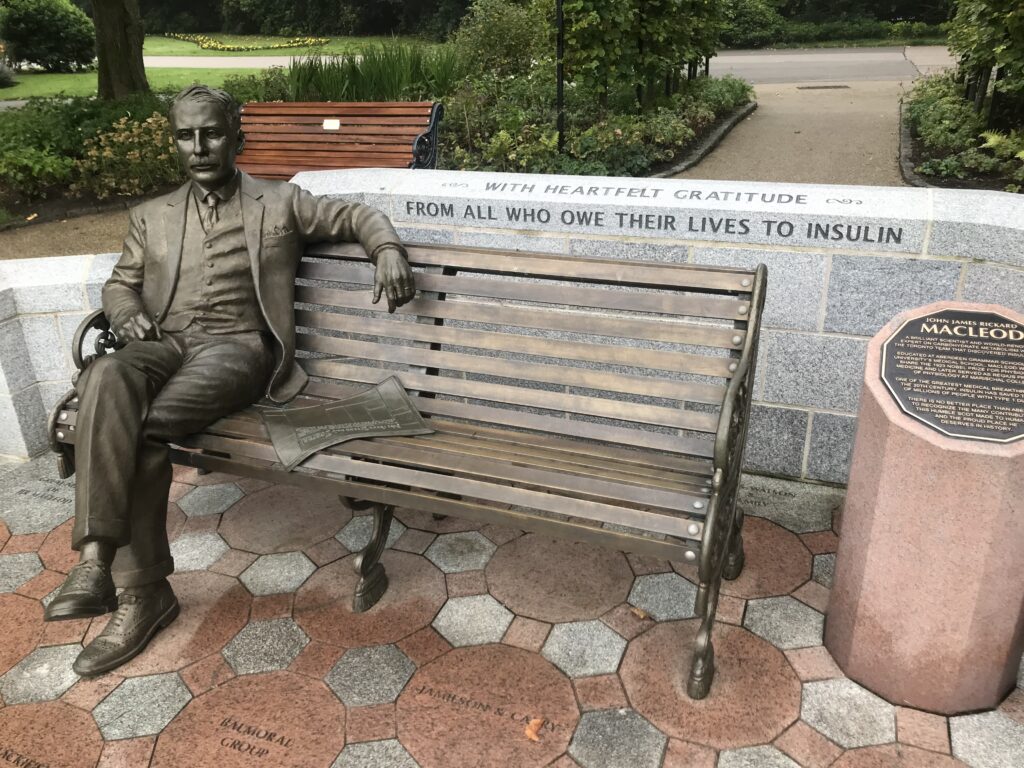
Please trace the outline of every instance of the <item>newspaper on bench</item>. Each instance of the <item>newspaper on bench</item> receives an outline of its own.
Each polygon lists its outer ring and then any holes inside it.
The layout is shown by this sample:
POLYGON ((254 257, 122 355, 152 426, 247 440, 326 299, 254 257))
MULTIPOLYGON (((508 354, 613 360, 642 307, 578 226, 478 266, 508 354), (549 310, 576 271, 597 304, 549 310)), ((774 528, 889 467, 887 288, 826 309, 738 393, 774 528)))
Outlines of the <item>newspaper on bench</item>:
POLYGON ((278 457, 286 469, 291 471, 301 462, 319 450, 352 439, 381 436, 406 436, 428 434, 434 432, 421 417, 397 378, 393 376, 371 388, 344 399, 306 407, 261 410, 261 414, 278 457))

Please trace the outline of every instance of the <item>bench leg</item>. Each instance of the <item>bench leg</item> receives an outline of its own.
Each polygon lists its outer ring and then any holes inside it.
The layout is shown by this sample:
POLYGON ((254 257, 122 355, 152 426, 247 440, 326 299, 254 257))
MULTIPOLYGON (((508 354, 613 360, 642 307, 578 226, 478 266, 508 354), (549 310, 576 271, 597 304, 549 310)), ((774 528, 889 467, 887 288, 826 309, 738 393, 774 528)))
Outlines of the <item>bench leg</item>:
POLYGON ((720 577, 709 584, 704 582, 699 585, 696 603, 698 616, 703 620, 696 636, 690 673, 687 685, 687 694, 694 699, 704 699, 710 691, 715 669, 714 660, 714 650, 711 637, 719 595, 720 577))
POLYGON ((393 506, 373 503, 374 517, 372 538, 368 545, 355 557, 355 571, 361 577, 355 591, 353 602, 353 612, 358 613, 365 612, 376 604, 384 594, 388 585, 388 580, 383 566, 379 561, 385 547, 393 515, 393 506))
POLYGON ((736 509, 735 516, 736 521, 732 534, 730 547, 726 557, 723 573, 723 578, 731 581, 739 577, 745 564, 745 555, 742 535, 743 513, 736 509))

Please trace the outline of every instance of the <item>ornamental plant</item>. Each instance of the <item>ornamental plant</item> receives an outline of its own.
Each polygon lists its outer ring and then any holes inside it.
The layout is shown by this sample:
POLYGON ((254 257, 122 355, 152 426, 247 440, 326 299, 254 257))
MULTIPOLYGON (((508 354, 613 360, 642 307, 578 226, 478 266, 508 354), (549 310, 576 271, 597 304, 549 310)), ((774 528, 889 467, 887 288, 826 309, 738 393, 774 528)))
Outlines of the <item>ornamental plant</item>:
POLYGON ((315 37, 293 37, 283 42, 266 45, 241 45, 224 43, 209 36, 200 34, 165 33, 167 37, 197 44, 202 49, 229 52, 322 47, 329 42, 329 38, 315 37))
POLYGON ((5 58, 15 66, 21 63, 36 65, 49 72, 71 72, 91 66, 94 59, 94 47, 95 33, 93 23, 83 11, 66 0, 5 0, 0 9, 0 39, 5 40, 5 58))
POLYGON ((86 141, 83 156, 75 162, 73 170, 78 179, 71 187, 71 194, 75 196, 90 193, 101 199, 115 195, 136 196, 158 189, 179 179, 180 172, 168 120, 162 113, 155 112, 143 122, 124 115, 107 130, 86 141))

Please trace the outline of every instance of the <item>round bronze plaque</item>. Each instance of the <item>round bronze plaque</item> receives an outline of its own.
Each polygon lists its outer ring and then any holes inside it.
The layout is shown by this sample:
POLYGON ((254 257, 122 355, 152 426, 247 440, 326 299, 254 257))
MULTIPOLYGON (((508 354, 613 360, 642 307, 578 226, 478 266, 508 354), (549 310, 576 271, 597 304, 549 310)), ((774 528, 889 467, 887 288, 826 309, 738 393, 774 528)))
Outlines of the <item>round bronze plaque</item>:
POLYGON ((1010 442, 1024 437, 1024 326, 998 313, 951 309, 925 314, 908 320, 883 344, 881 378, 903 411, 949 437, 1000 442, 1010 442))

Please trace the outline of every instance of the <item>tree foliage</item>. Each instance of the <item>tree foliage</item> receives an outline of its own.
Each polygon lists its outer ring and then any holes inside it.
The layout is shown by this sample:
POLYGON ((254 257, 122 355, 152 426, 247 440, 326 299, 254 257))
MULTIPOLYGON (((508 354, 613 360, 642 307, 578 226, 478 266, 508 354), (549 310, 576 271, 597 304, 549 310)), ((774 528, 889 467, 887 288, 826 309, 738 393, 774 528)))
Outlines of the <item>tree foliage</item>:
POLYGON ((1024 96, 1024 4, 1019 0, 960 0, 949 33, 950 47, 959 58, 961 67, 968 76, 995 68, 1001 70, 1002 77, 997 83, 997 87, 1006 92, 1024 96))
POLYGON ((1 0, 0 5, 0 37, 6 44, 5 54, 7 59, 15 64, 23 62, 37 65, 50 72, 69 72, 90 66, 94 57, 94 35, 93 24, 83 11, 66 0, 1 0))

